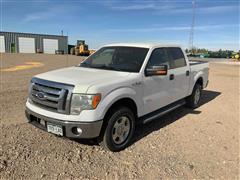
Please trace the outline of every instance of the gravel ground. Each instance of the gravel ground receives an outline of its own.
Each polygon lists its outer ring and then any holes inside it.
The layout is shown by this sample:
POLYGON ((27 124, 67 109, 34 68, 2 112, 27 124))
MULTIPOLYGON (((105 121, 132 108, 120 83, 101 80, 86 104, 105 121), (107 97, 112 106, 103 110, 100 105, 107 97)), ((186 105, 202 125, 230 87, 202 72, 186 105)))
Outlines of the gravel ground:
POLYGON ((40 130, 27 123, 24 114, 25 103, 27 96, 28 83, 33 75, 62 67, 74 65, 80 62, 80 57, 72 56, 29 54, 1 54, 1 69, 9 68, 17 65, 22 65, 26 62, 34 61, 43 63, 44 66, 32 69, 7 72, 1 72, 0 107, 1 116, 0 123, 1 130, 0 133, 0 179, 167 179, 239 179, 239 140, 240 136, 239 131, 239 99, 240 95, 239 82, 239 66, 233 66, 224 64, 210 63, 210 82, 207 88, 203 93, 203 98, 200 107, 194 110, 190 110, 184 107, 179 108, 155 121, 143 126, 139 126, 136 131, 132 145, 128 148, 118 153, 107 152, 93 142, 89 141, 76 141, 58 137, 40 130))

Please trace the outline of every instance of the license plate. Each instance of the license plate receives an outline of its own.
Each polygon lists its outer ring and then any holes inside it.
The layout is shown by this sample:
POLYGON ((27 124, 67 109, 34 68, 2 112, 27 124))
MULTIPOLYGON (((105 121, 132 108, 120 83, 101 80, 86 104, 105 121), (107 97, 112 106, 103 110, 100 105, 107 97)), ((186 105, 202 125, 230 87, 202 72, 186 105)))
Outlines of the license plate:
POLYGON ((54 134, 61 136, 63 136, 63 130, 62 126, 52 124, 48 123, 47 126, 47 131, 54 134))

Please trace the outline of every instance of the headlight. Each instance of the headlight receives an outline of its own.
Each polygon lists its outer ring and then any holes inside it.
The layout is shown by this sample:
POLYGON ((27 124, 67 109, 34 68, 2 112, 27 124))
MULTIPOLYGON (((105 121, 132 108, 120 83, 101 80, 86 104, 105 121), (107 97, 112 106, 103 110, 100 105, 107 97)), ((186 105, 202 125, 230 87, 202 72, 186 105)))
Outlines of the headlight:
POLYGON ((86 94, 73 94, 71 100, 71 105, 70 114, 74 115, 78 115, 83 110, 91 110, 96 108, 99 103, 101 99, 101 94, 88 95, 86 94))

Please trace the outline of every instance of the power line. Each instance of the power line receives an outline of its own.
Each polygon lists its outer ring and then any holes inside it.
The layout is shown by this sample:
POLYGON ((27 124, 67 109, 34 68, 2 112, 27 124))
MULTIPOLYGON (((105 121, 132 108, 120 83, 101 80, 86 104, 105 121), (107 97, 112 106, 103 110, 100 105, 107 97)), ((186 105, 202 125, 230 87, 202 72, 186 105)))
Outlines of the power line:
POLYGON ((191 53, 193 53, 194 43, 194 29, 195 25, 196 11, 196 1, 194 0, 192 2, 193 13, 192 11, 192 22, 190 31, 189 42, 189 49, 191 53))

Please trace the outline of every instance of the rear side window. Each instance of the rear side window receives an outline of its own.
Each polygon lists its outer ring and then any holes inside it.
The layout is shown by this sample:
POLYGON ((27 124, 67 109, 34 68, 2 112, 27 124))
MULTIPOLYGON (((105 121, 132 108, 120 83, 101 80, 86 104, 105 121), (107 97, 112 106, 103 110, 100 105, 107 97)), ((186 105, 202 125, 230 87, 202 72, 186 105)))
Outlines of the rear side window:
POLYGON ((170 67, 171 69, 178 68, 186 66, 186 61, 183 53, 181 49, 180 48, 170 47, 171 48, 167 48, 169 57, 170 59, 170 67))
POLYGON ((153 51, 150 57, 147 67, 154 66, 167 65, 169 68, 169 58, 167 52, 165 48, 160 48, 153 50, 153 51))

